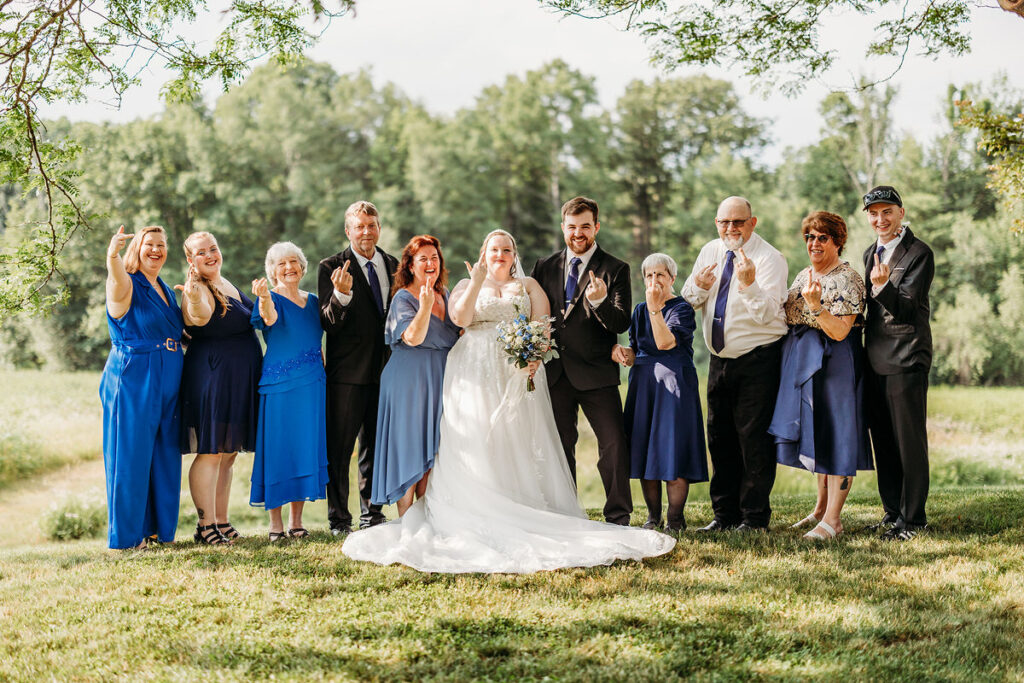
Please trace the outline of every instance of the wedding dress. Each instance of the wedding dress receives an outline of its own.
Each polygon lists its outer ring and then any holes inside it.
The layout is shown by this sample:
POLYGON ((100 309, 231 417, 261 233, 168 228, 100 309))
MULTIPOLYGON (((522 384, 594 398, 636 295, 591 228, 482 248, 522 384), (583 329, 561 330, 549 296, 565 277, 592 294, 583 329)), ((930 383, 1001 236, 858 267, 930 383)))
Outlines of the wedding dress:
POLYGON ((577 500, 576 491, 555 426, 543 366, 536 372, 536 391, 526 392, 527 374, 509 363, 497 340, 497 323, 512 319, 519 311, 529 315, 529 297, 524 294, 507 297, 478 296, 474 320, 449 353, 443 385, 443 405, 439 448, 425 494, 400 519, 350 534, 341 549, 350 558, 386 565, 397 562, 425 572, 527 573, 560 568, 606 565, 620 559, 639 559, 668 553, 676 543, 672 537, 656 532, 588 520, 577 500))

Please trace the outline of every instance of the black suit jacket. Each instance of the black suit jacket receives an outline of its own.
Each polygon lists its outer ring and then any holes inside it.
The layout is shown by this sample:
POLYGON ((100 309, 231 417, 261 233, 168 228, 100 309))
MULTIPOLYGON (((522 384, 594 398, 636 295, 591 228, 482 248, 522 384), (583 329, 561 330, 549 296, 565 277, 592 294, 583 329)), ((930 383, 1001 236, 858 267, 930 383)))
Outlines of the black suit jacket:
POLYGON ((865 347, 873 372, 882 375, 891 375, 915 370, 928 372, 932 358, 929 293, 934 274, 934 257, 931 249, 908 228, 904 228, 904 234, 889 260, 890 272, 889 280, 876 296, 872 296, 871 271, 874 267, 875 242, 864 252, 865 282, 868 290, 865 338, 865 347))
POLYGON ((549 384, 554 384, 564 373, 575 389, 586 391, 619 384, 619 366, 611 360, 611 350, 619 334, 627 330, 630 322, 631 298, 629 265, 605 252, 598 246, 586 268, 580 276, 574 300, 564 311, 566 249, 538 261, 531 273, 547 294, 554 319, 553 330, 560 357, 547 363, 546 368, 549 384), (584 301, 584 293, 592 275, 603 278, 608 284, 608 297, 595 309, 584 301))
MULTIPOLYGON (((384 341, 384 319, 374 302, 366 277, 350 246, 340 253, 321 260, 318 271, 318 293, 321 323, 326 333, 326 346, 325 355, 327 380, 331 383, 367 385, 377 383, 390 352, 384 341), (334 288, 330 278, 332 272, 347 261, 351 263, 348 271, 353 277, 352 298, 348 306, 342 306, 333 294, 334 288)), ((397 259, 377 248, 385 261, 388 282, 392 282, 398 266, 397 259)), ((390 290, 386 299, 390 307, 391 295, 390 290)))

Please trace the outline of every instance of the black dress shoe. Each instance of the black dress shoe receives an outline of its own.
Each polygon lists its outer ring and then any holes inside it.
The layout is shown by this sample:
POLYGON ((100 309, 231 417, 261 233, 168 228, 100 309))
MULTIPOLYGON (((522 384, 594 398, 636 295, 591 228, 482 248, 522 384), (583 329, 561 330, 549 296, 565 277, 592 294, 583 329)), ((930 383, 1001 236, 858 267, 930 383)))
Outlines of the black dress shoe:
POLYGON ((698 529, 697 532, 711 532, 726 531, 734 529, 736 525, 725 525, 715 518, 712 522, 705 526, 698 529))
POLYGON ((350 527, 346 526, 344 527, 332 527, 330 531, 333 536, 347 536, 352 530, 350 527))
POLYGON ((911 540, 920 533, 929 530, 928 524, 917 526, 894 526, 881 535, 880 539, 892 541, 907 541, 911 540))
POLYGON ((874 532, 887 532, 894 528, 899 518, 894 518, 887 514, 879 522, 869 525, 864 528, 865 531, 874 532))
POLYGON ((665 529, 668 533, 680 534, 686 530, 687 526, 685 519, 681 517, 677 520, 669 519, 666 524, 665 529))
POLYGON ((652 530, 660 530, 662 527, 662 520, 649 517, 646 522, 642 525, 641 529, 652 530))
POLYGON ((742 533, 768 533, 768 526, 757 526, 749 525, 746 523, 742 523, 733 529, 735 532, 742 533))

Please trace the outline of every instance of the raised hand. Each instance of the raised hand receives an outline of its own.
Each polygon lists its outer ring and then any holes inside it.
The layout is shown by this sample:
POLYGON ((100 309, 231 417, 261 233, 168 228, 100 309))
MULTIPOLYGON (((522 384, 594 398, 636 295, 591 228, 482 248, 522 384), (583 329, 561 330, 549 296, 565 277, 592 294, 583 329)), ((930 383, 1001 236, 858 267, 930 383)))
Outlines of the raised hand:
POLYGON ((736 276, 742 287, 746 287, 752 284, 755 280, 756 273, 754 263, 745 254, 742 248, 736 250, 736 258, 734 264, 736 276))
POLYGON ((347 295, 351 293, 353 282, 353 277, 348 271, 351 261, 346 261, 342 267, 334 269, 330 277, 335 290, 341 294, 347 295))
POLYGON ((464 262, 470 279, 473 285, 482 285, 487 276, 487 268, 483 259, 481 257, 473 266, 467 261, 464 262))
POLYGON ((124 225, 121 225, 118 230, 113 236, 109 244, 107 254, 108 258, 112 258, 118 255, 125 245, 134 235, 130 233, 124 233, 124 225))
POLYGON ((420 310, 431 310, 435 300, 435 291, 433 287, 433 282, 429 276, 426 279, 426 285, 421 286, 419 296, 420 310))
POLYGON ((714 273, 717 264, 712 264, 700 270, 694 277, 694 283, 700 288, 704 290, 709 290, 717 279, 714 273))
POLYGON ((184 297, 193 305, 197 305, 200 303, 202 291, 198 273, 194 265, 190 265, 184 285, 175 285, 173 289, 183 292, 184 297))
POLYGON ((880 287, 884 286, 889 280, 891 270, 888 264, 881 263, 877 252, 874 256, 874 265, 870 274, 870 279, 873 285, 880 287))
POLYGON ((626 367, 632 367, 635 357, 634 351, 630 348, 615 344, 612 349, 611 358, 614 362, 618 363, 626 367))
POLYGON ((649 312, 661 311, 668 297, 668 292, 660 283, 652 281, 645 291, 645 297, 649 312))
POLYGON ((608 293, 608 286, 604 279, 596 276, 592 275, 588 283, 585 294, 586 298, 591 301, 600 300, 606 297, 608 293))
POLYGON ((817 311, 822 308, 821 301, 822 287, 819 279, 814 274, 812 270, 809 274, 808 280, 800 293, 811 311, 817 311))
POLYGON ((261 299, 270 298, 270 291, 269 284, 266 278, 260 278, 252 281, 252 291, 253 295, 261 299))

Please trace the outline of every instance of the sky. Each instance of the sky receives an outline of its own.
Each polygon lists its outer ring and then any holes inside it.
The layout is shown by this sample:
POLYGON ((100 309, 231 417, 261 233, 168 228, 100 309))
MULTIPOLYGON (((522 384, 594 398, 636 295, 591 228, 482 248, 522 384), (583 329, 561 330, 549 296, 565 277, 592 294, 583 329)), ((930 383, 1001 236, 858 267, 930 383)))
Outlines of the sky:
MULTIPOLYGON (((651 65, 649 49, 638 34, 620 30, 621 21, 561 17, 542 7, 536 0, 364 0, 357 5, 357 14, 335 18, 325 27, 317 45, 307 52, 313 59, 330 63, 339 73, 369 68, 377 84, 391 81, 434 113, 448 114, 471 104, 485 86, 502 83, 509 73, 522 74, 557 58, 583 73, 595 77, 602 106, 611 107, 629 82, 637 78, 648 80, 665 73, 651 65)), ((938 133, 943 99, 948 83, 987 82, 1000 70, 1007 74, 1013 86, 1024 91, 1024 69, 1009 69, 1024 58, 1024 19, 998 9, 994 6, 977 8, 971 15, 972 52, 964 57, 933 60, 911 55, 901 71, 889 82, 900 90, 892 112, 897 129, 924 141, 938 133)), ((702 72, 733 82, 748 113, 769 119, 772 142, 765 163, 777 162, 786 146, 799 146, 817 140, 821 124, 817 105, 830 90, 847 88, 861 74, 877 77, 890 73, 892 63, 864 62, 863 48, 872 31, 873 20, 854 15, 837 18, 823 26, 823 45, 837 48, 844 57, 822 82, 811 82, 798 97, 789 98, 777 93, 764 98, 749 79, 723 68, 683 67, 671 74, 684 77, 702 72)), ((143 72, 143 85, 132 90, 117 111, 97 97, 90 103, 43 108, 44 116, 65 115, 72 119, 124 121, 157 113, 163 106, 158 92, 167 75, 159 71, 143 72)), ((200 36, 207 30, 211 38, 219 27, 215 16, 190 31, 200 36)), ((205 88, 211 101, 220 91, 218 83, 205 88)))

